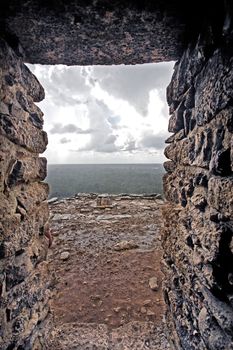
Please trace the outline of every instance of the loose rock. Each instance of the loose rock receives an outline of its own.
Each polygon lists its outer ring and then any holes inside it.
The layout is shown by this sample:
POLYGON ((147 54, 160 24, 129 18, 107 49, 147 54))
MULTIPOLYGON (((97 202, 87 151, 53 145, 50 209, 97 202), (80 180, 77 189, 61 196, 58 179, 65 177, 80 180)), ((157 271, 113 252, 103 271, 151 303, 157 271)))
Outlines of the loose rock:
POLYGON ((134 243, 136 242, 130 241, 124 241, 126 240, 122 241, 118 243, 114 246, 114 250, 118 251, 127 250, 134 249, 138 248, 138 244, 134 243))
POLYGON ((158 291, 159 287, 157 277, 154 277, 150 278, 149 283, 149 287, 152 289, 150 290, 157 291, 158 291))
POLYGON ((66 261, 64 260, 68 260, 68 259, 70 255, 71 254, 67 251, 65 251, 61 253, 60 258, 60 259, 66 261))

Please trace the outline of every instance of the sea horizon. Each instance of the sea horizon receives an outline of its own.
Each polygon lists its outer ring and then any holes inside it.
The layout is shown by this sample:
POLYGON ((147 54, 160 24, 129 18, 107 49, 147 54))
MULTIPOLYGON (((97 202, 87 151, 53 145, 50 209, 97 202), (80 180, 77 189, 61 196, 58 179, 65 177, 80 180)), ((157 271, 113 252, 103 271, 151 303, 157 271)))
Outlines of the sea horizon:
POLYGON ((165 172, 162 163, 123 163, 89 164, 48 164, 48 174, 45 180, 50 185, 50 194, 49 198, 55 197, 62 198, 71 197, 78 193, 105 193, 114 194, 125 193, 146 194, 155 193, 162 194, 162 177, 165 172))

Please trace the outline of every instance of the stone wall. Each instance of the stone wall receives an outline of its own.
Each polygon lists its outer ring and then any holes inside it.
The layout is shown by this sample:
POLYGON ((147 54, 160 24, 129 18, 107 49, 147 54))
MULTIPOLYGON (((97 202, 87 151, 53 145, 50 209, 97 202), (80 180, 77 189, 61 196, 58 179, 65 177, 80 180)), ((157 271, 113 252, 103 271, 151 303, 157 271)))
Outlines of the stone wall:
POLYGON ((181 0, 165 0, 145 0, 87 0, 83 1, 69 0, 60 0, 55 2, 51 0, 8 0, 1 5, 0 20, 0 28, 7 32, 7 36, 19 40, 25 51, 25 62, 45 64, 87 65, 100 64, 132 64, 176 60, 182 52, 184 40, 185 24, 187 17, 187 13, 181 13, 184 6, 180 5, 181 0))
POLYGON ((164 178, 164 189, 168 204, 164 209, 165 225, 163 235, 164 261, 163 266, 165 274, 164 296, 167 304, 167 322, 171 341, 176 349, 195 350, 209 349, 214 350, 233 349, 233 104, 233 73, 232 32, 229 34, 229 22, 225 21, 224 31, 217 36, 209 29, 205 31, 205 35, 201 35, 195 44, 190 44, 180 60, 176 64, 171 82, 167 89, 167 98, 170 109, 169 131, 174 134, 166 141, 169 145, 165 148, 165 154, 169 160, 164 165, 167 172, 164 178))
POLYGON ((2 350, 19 349, 41 349, 40 342, 40 327, 48 312, 47 269, 46 262, 43 262, 47 254, 48 244, 44 234, 44 226, 48 218, 48 208, 47 204, 48 186, 42 182, 46 176, 46 159, 38 156, 45 150, 47 143, 47 136, 43 129, 43 114, 34 102, 40 102, 44 97, 44 90, 35 77, 22 62, 5 42, 0 40, 0 82, 1 88, 0 123, 0 244, 0 346, 2 350))

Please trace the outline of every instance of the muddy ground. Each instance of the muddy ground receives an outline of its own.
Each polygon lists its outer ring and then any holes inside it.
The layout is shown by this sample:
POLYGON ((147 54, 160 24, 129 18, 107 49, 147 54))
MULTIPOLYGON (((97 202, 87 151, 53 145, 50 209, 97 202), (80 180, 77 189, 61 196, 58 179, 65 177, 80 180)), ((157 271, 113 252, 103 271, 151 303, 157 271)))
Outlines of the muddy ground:
POLYGON ((160 240, 161 218, 161 208, 163 201, 155 197, 115 196, 111 197, 107 196, 98 197, 94 195, 81 195, 74 198, 61 200, 50 204, 51 214, 51 228, 54 240, 48 256, 52 281, 52 289, 51 308, 55 325, 50 336, 50 350, 83 350, 87 349, 110 350, 170 349, 164 334, 163 316, 165 311, 161 287, 163 275, 160 268, 161 254, 160 240))

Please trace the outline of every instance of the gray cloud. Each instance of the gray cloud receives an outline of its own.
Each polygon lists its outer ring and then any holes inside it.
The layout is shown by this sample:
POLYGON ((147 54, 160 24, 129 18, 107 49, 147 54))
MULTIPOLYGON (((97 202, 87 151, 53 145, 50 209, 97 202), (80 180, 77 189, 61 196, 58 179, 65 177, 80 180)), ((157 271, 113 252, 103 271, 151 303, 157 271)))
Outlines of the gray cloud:
POLYGON ((101 87, 109 93, 118 98, 126 100, 138 110, 142 115, 146 115, 149 101, 149 92, 153 89, 157 89, 164 100, 165 96, 164 92, 169 80, 170 80, 174 63, 163 64, 158 63, 156 64, 147 64, 136 66, 96 66, 92 70, 89 83, 95 85, 97 80, 101 87))
POLYGON ((166 139, 168 135, 167 133, 157 134, 152 133, 154 132, 149 131, 145 133, 144 134, 140 142, 140 145, 145 148, 153 148, 157 150, 163 150, 165 145, 165 139, 166 139))
POLYGON ((101 144, 97 147, 96 147, 95 151, 97 152, 104 153, 112 153, 120 151, 120 148, 118 147, 113 143, 110 143, 106 144, 101 144))
POLYGON ((112 115, 108 115, 107 118, 108 122, 111 124, 112 128, 117 128, 119 123, 120 123, 121 119, 119 116, 112 115))
POLYGON ((115 140, 116 142, 117 136, 112 134, 108 136, 105 141, 104 144, 114 144, 115 140))
MULTIPOLYGON (((93 99, 90 103, 88 107, 88 113, 87 117, 89 118, 90 124, 95 131, 95 132, 91 134, 90 140, 86 146, 81 149, 82 151, 84 150, 100 152, 106 153, 110 153, 119 151, 120 149, 115 143, 117 139, 117 135, 114 134, 114 129, 111 123, 107 120, 111 119, 112 112, 104 102, 96 99, 93 99)), ((115 116, 116 120, 119 117, 115 116)))
POLYGON ((55 123, 50 131, 51 134, 63 134, 68 133, 85 134, 90 134, 94 132, 96 131, 93 129, 82 129, 73 124, 62 125, 61 123, 55 123))
MULTIPOLYGON (((84 104, 88 104, 88 98, 90 95, 90 86, 86 85, 85 68, 83 67, 72 66, 70 67, 61 65, 59 66, 39 66, 38 64, 39 69, 38 76, 39 80, 45 89, 46 93, 46 98, 50 98, 56 106, 70 106, 84 104)), ((36 70, 33 65, 28 65, 30 70, 33 70, 36 75, 36 70)))
POLYGON ((138 148, 136 145, 136 140, 130 139, 132 140, 129 140, 124 144, 123 151, 131 152, 139 149, 138 148))
POLYGON ((62 137, 64 138, 60 139, 60 143, 63 144, 65 144, 71 142, 71 140, 66 138, 67 137, 62 137))

